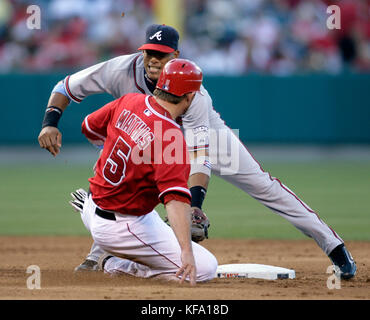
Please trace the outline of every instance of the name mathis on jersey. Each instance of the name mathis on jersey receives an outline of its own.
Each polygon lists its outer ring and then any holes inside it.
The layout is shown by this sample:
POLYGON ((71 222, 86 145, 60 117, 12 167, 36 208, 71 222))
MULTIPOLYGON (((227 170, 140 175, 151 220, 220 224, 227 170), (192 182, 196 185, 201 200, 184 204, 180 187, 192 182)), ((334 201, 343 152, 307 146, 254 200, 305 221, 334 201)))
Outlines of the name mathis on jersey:
POLYGON ((115 127, 121 130, 127 134, 137 145, 139 149, 143 150, 148 147, 155 137, 151 129, 140 117, 128 110, 124 109, 118 118, 115 127))

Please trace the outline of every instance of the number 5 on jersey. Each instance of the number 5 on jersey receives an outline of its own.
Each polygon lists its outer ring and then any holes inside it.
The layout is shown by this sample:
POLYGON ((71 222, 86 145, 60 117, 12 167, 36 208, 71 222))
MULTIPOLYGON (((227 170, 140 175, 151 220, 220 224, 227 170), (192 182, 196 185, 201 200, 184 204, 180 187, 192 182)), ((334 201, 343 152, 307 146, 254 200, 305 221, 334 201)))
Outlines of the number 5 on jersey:
POLYGON ((103 175, 106 181, 115 186, 119 185, 125 177, 126 168, 126 164, 129 158, 131 151, 131 147, 126 143, 122 137, 119 137, 116 142, 108 159, 107 159, 103 169, 103 175))

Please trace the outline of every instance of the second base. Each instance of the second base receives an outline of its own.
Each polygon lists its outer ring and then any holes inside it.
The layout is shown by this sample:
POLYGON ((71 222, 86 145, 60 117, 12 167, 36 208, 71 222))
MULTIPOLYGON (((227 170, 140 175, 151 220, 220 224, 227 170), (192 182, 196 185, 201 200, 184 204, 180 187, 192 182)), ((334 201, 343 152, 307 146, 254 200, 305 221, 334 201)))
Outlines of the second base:
POLYGON ((253 278, 270 280, 283 279, 295 279, 295 271, 291 269, 267 265, 259 264, 227 264, 223 265, 219 265, 216 272, 216 278, 253 278))

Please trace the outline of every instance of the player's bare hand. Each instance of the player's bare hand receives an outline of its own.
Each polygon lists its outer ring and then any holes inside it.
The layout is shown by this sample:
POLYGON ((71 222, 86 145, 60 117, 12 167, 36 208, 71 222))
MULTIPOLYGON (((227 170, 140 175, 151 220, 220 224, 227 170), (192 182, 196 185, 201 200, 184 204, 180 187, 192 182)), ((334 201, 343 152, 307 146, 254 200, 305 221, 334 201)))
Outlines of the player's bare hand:
POLYGON ((180 269, 177 271, 176 275, 177 277, 181 277, 180 283, 183 283, 186 278, 189 278, 190 283, 193 287, 196 283, 196 271, 195 260, 192 252, 190 251, 183 251, 181 254, 182 265, 180 269))
POLYGON ((60 150, 62 143, 62 135, 58 128, 50 126, 47 126, 42 129, 38 137, 38 140, 41 148, 47 149, 54 157, 60 152, 60 150))

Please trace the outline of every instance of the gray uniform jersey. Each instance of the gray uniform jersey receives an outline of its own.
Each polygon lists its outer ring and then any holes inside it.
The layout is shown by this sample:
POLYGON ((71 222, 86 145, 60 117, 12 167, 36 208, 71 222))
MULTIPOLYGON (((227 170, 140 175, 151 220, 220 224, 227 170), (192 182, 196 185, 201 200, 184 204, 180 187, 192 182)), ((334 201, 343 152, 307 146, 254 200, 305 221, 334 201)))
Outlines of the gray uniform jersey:
MULTIPOLYGON (((287 187, 263 169, 237 137, 225 124, 213 107, 211 97, 202 85, 200 93, 197 93, 190 107, 182 118, 182 124, 189 151, 209 148, 210 158, 212 166, 212 173, 217 175, 244 191, 274 212, 285 218, 306 235, 313 238, 327 255, 336 247, 344 241, 329 227, 325 224, 315 212, 287 187)), ((73 101, 80 102, 86 97, 93 94, 107 92, 117 99, 125 94, 132 92, 151 94, 145 83, 143 57, 141 53, 121 56, 93 66, 66 77, 64 81, 65 90, 73 101)), ((102 251, 95 244, 87 258, 97 260, 102 251)))
MULTIPOLYGON (((78 103, 88 96, 93 94, 106 92, 112 95, 116 99, 128 93, 136 92, 146 94, 152 94, 145 83, 144 74, 143 54, 134 54, 120 56, 93 66, 66 77, 64 83, 65 89, 71 99, 78 103)), ((184 131, 188 148, 191 151, 202 149, 208 149, 209 145, 209 128, 218 128, 224 124, 218 113, 217 114, 212 105, 212 100, 206 89, 202 86, 200 92, 197 93, 191 105, 187 111, 182 117, 182 127, 184 131)))

